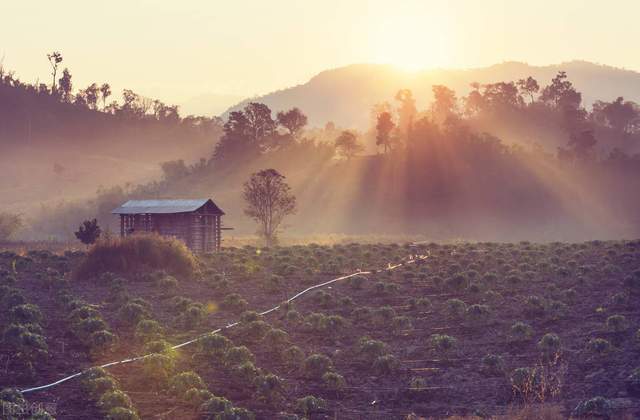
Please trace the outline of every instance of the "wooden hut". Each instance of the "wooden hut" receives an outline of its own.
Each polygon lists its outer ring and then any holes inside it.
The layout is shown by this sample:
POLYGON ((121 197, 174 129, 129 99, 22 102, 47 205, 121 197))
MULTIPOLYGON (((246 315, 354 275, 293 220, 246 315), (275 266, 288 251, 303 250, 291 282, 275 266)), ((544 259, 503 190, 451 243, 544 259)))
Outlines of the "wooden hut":
POLYGON ((140 232, 156 233, 165 236, 174 237, 183 241, 195 253, 205 253, 219 251, 221 244, 221 218, 225 213, 210 199, 163 199, 159 200, 130 200, 111 212, 120 216, 120 236, 125 237, 140 232))

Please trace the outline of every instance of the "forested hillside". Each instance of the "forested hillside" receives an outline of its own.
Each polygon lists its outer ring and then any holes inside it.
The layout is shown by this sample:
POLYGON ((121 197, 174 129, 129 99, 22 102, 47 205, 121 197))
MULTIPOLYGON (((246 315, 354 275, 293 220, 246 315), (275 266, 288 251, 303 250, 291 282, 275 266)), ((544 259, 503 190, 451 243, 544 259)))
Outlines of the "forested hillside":
MULTIPOLYGON (((108 187, 129 182, 146 182, 160 175, 160 162, 177 159, 196 160, 212 148, 221 132, 221 124, 218 119, 205 117, 181 117, 177 106, 170 106, 159 101, 143 97, 130 90, 123 90, 120 101, 111 99, 116 95, 107 83, 102 84, 94 83, 84 89, 74 89, 71 71, 59 68, 51 83, 24 83, 14 74, 0 67, 0 163, 3 169, 0 186, 4 206, 15 211, 30 212, 41 203, 51 203, 63 196, 68 200, 87 198, 93 195, 100 186, 108 187)), ((62 64, 52 55, 52 66, 62 64)))
POLYGON ((559 72, 547 83, 529 77, 513 81, 474 85, 468 95, 461 97, 446 85, 433 86, 434 102, 421 109, 410 90, 401 89, 388 101, 368 110, 373 121, 367 131, 346 130, 329 123, 322 129, 308 128, 308 118, 298 107, 275 113, 264 104, 253 102, 241 110, 232 112, 225 123, 221 140, 199 164, 190 167, 179 161, 164 165, 164 177, 151 183, 103 191, 92 204, 73 207, 61 206, 47 217, 36 224, 36 229, 51 235, 64 235, 63 220, 69 227, 96 214, 105 226, 116 221, 108 212, 127 198, 162 197, 212 197, 226 211, 226 224, 236 228, 236 234, 251 234, 255 227, 243 213, 242 186, 252 172, 271 167, 285 175, 299 201, 298 211, 286 228, 289 233, 420 234, 437 239, 463 238, 486 240, 567 240, 636 237, 640 232, 640 158, 637 153, 640 136, 640 110, 637 104, 620 97, 611 101, 596 101, 590 110, 586 109, 581 94, 565 72, 559 72))

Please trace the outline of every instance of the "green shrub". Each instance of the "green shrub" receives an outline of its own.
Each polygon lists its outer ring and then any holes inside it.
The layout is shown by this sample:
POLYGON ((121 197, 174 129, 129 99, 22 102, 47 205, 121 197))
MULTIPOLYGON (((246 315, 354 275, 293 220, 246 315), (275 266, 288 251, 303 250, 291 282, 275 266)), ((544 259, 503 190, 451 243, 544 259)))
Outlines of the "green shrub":
POLYGON ((171 357, 161 354, 152 354, 142 359, 142 378, 145 382, 160 389, 164 389, 168 384, 169 379, 174 367, 174 361, 171 357))
POLYGON ((283 398, 282 394, 283 390, 283 380, 279 377, 273 374, 268 374, 266 375, 262 375, 257 377, 254 382, 256 389, 256 395, 258 400, 273 404, 282 400, 283 398))
POLYGON ((17 404, 23 404, 26 402, 22 393, 18 389, 14 388, 5 388, 0 391, 0 402, 12 403, 17 404))
POLYGON ((488 306, 479 304, 473 304, 467 308, 466 313, 466 317, 470 322, 477 323, 485 321, 490 315, 490 310, 488 306))
POLYGON ((182 296, 176 296, 171 299, 171 303, 172 311, 175 313, 181 313, 185 311, 186 311, 187 307, 194 302, 190 299, 182 296))
POLYGON ((212 393, 205 389, 191 388, 185 393, 184 397, 184 401, 189 404, 192 408, 196 408, 201 407, 203 403, 207 401, 213 397, 212 393))
POLYGON ((155 341, 162 338, 163 333, 163 329, 157 321, 148 319, 144 319, 139 322, 138 323, 135 330, 135 338, 145 343, 151 341, 155 341))
POLYGON ((10 311, 10 317, 12 321, 17 323, 24 324, 30 324, 28 323, 37 324, 42 321, 42 315, 37 305, 31 304, 23 304, 12 307, 10 311))
POLYGON ((361 358, 367 363, 372 363, 379 357, 385 354, 387 350, 387 345, 383 342, 378 340, 374 340, 367 337, 362 337, 359 341, 359 345, 358 352, 361 358))
POLYGON ((165 275, 157 279, 155 283, 156 287, 163 291, 170 291, 175 290, 178 286, 178 280, 174 277, 170 275, 165 275))
POLYGON ((131 409, 132 405, 131 401, 128 395, 118 389, 113 391, 109 391, 103 394, 98 403, 98 405, 102 411, 108 413, 113 409, 119 407, 131 409))
POLYGON ((122 238, 100 241, 91 248, 74 273, 76 279, 97 278, 101 273, 110 272, 121 274, 128 274, 148 271, 149 269, 164 270, 173 275, 188 278, 192 277, 196 268, 196 259, 183 242, 177 239, 165 237, 158 235, 139 234, 122 238))
POLYGON ((343 376, 337 373, 333 372, 326 372, 322 377, 323 384, 327 391, 337 394, 341 393, 344 389, 346 385, 346 382, 343 376))
POLYGON ((278 352, 282 351, 286 346, 290 344, 288 332, 287 334, 284 330, 278 329, 270 329, 265 336, 263 341, 269 351, 278 352))
POLYGON ((91 318, 100 318, 100 313, 94 308, 88 305, 83 304, 79 306, 72 310, 68 317, 69 321, 74 324, 79 322, 84 319, 91 318))
POLYGON ((525 323, 521 322, 516 322, 511 326, 510 331, 510 335, 509 337, 511 341, 526 341, 530 340, 533 334, 533 330, 531 326, 525 323))
POLYGON ((213 396, 201 405, 200 410, 201 414, 207 419, 214 419, 216 414, 220 413, 232 407, 231 402, 225 398, 221 397, 213 396))
POLYGON ((86 343, 89 347, 91 353, 95 356, 99 356, 104 354, 110 351, 114 347, 118 340, 116 336, 112 333, 106 330, 99 330, 92 333, 86 343))
POLYGON ((233 366, 242 364, 248 362, 255 362, 255 356, 251 352, 246 346, 239 346, 237 347, 232 347, 227 351, 226 355, 225 362, 227 366, 233 366))
POLYGON ((431 344, 433 350, 442 357, 448 357, 456 349, 457 345, 457 339, 448 335, 436 334, 431 336, 430 340, 431 344))
POLYGON ((305 356, 304 352, 297 346, 291 346, 283 351, 281 354, 282 359, 288 366, 297 368, 301 366, 304 360, 305 356))
POLYGON ((255 366, 253 362, 247 361, 239 365, 234 366, 232 370, 233 377, 236 382, 241 385, 245 387, 249 387, 254 385, 255 381, 261 373, 259 369, 255 366))
POLYGON ((406 316, 397 316, 392 319, 392 326, 394 334, 398 334, 404 331, 413 329, 413 325, 410 318, 406 316))
POLYGON ((391 326, 393 318, 397 316, 396 311, 390 306, 383 306, 373 310, 372 313, 372 318, 375 324, 382 327, 391 326))
POLYGON ((223 309, 231 311, 235 313, 240 313, 246 310, 248 306, 248 302, 244 299, 237 293, 233 293, 226 296, 222 301, 221 306, 223 309))
POLYGON ((272 328, 269 324, 261 320, 252 321, 242 326, 242 332, 245 338, 255 343, 256 343, 264 339, 266 335, 272 328))
POLYGON ((607 353, 611 350, 611 346, 610 342, 604 339, 600 338, 594 338, 589 341, 587 346, 590 351, 599 355, 603 355, 607 353))
POLYGON ((226 353, 228 349, 232 346, 232 342, 224 336, 219 334, 209 334, 202 337, 198 342, 198 352, 203 355, 212 357, 217 359, 221 359, 226 353))
POLYGON ((132 327, 138 324, 141 320, 149 318, 149 313, 147 309, 142 305, 138 303, 130 302, 120 308, 118 315, 120 322, 125 325, 132 327))
POLYGON ((327 408, 326 402, 323 399, 312 396, 308 396, 301 398, 296 401, 296 412, 297 412, 307 417, 311 416, 315 414, 321 414, 325 412, 327 408))
POLYGON ((203 304, 199 303, 191 303, 182 314, 178 317, 178 323, 187 329, 193 329, 202 324, 202 322, 206 319, 207 313, 206 309, 203 304))
POLYGON ((388 375, 393 373, 399 368, 400 364, 396 357, 390 354, 386 354, 376 358, 373 364, 373 370, 379 375, 388 375))
POLYGON ((529 368, 524 367, 515 369, 511 374, 510 377, 512 387, 519 393, 523 393, 527 392, 532 389, 539 380, 539 376, 536 370, 529 368))
POLYGON ((114 377, 109 376, 105 376, 83 381, 83 387, 89 394, 95 400, 107 392, 114 391, 118 390, 118 384, 114 377))
POLYGON ((458 318, 462 317, 466 312, 467 306, 462 300, 453 298, 455 299, 450 299, 445 302, 446 308, 447 308, 447 312, 451 317, 458 318))
POLYGON ((561 341, 558 335, 551 333, 547 333, 540 340, 537 345, 540 350, 545 357, 549 358, 556 355, 561 349, 561 341))
POLYGON ((185 371, 187 372, 182 372, 172 377, 169 383, 170 392, 175 394, 182 399, 186 399, 186 395, 189 390, 194 389, 206 389, 206 385, 200 376, 196 373, 192 371, 185 371))
POLYGON ((157 353, 172 357, 175 355, 175 351, 170 343, 164 340, 153 341, 147 342, 144 346, 144 354, 157 353))
POLYGON ((545 302, 543 299, 538 296, 530 296, 525 299, 525 304, 524 311, 527 315, 532 317, 536 317, 544 315, 546 311, 545 302))
POLYGON ((609 419, 612 411, 612 406, 611 402, 603 397, 599 396, 588 400, 580 402, 575 408, 572 413, 573 416, 580 418, 602 418, 609 419))
POLYGON ((327 372, 332 370, 332 364, 331 359, 324 355, 318 354, 314 354, 305 359, 303 366, 303 371, 308 378, 315 379, 320 379, 327 372))
POLYGON ((624 332, 628 329, 628 325, 626 317, 622 315, 612 315, 607 318, 606 323, 607 327, 611 332, 618 333, 624 332))

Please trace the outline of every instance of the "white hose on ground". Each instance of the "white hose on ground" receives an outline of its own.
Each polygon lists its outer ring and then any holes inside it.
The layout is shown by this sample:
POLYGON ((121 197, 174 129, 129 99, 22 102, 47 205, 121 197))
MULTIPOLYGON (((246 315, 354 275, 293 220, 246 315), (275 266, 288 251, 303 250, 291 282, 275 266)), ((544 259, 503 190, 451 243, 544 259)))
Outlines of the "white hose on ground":
MULTIPOLYGON (((24 389, 20 390, 21 394, 38 391, 54 387, 67 381, 73 379, 82 375, 90 369, 95 367, 106 368, 117 365, 129 363, 141 360, 153 355, 153 353, 112 362, 97 366, 92 367, 68 376, 54 382, 44 385, 24 389)), ((371 274, 377 272, 375 271, 358 271, 351 274, 339 277, 307 288, 286 300, 285 303, 289 303, 303 295, 311 291, 328 285, 336 282, 360 275, 371 274)), ((416 256, 410 255, 408 261, 394 265, 390 263, 383 269, 377 271, 390 271, 407 264, 414 263, 419 260, 424 260, 429 256, 423 255, 416 256)), ((218 329, 208 332, 188 341, 172 346, 171 349, 178 349, 194 343, 209 335, 221 332, 223 328, 218 329)), ((263 316, 280 309, 281 305, 278 305, 259 314, 263 316)), ((225 329, 237 326, 240 322, 237 321, 224 327, 225 329)))

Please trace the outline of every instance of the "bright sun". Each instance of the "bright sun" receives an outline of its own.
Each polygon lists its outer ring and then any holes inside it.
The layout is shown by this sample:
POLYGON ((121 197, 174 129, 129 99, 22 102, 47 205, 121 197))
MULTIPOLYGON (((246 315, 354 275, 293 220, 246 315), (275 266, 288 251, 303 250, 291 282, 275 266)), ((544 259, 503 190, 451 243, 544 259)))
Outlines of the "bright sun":
POLYGON ((430 24, 425 26, 425 22, 421 22, 419 17, 403 15, 387 18, 384 25, 373 29, 370 38, 370 45, 372 58, 375 62, 391 64, 404 70, 412 71, 448 65, 449 61, 447 43, 446 30, 438 25, 430 24))

